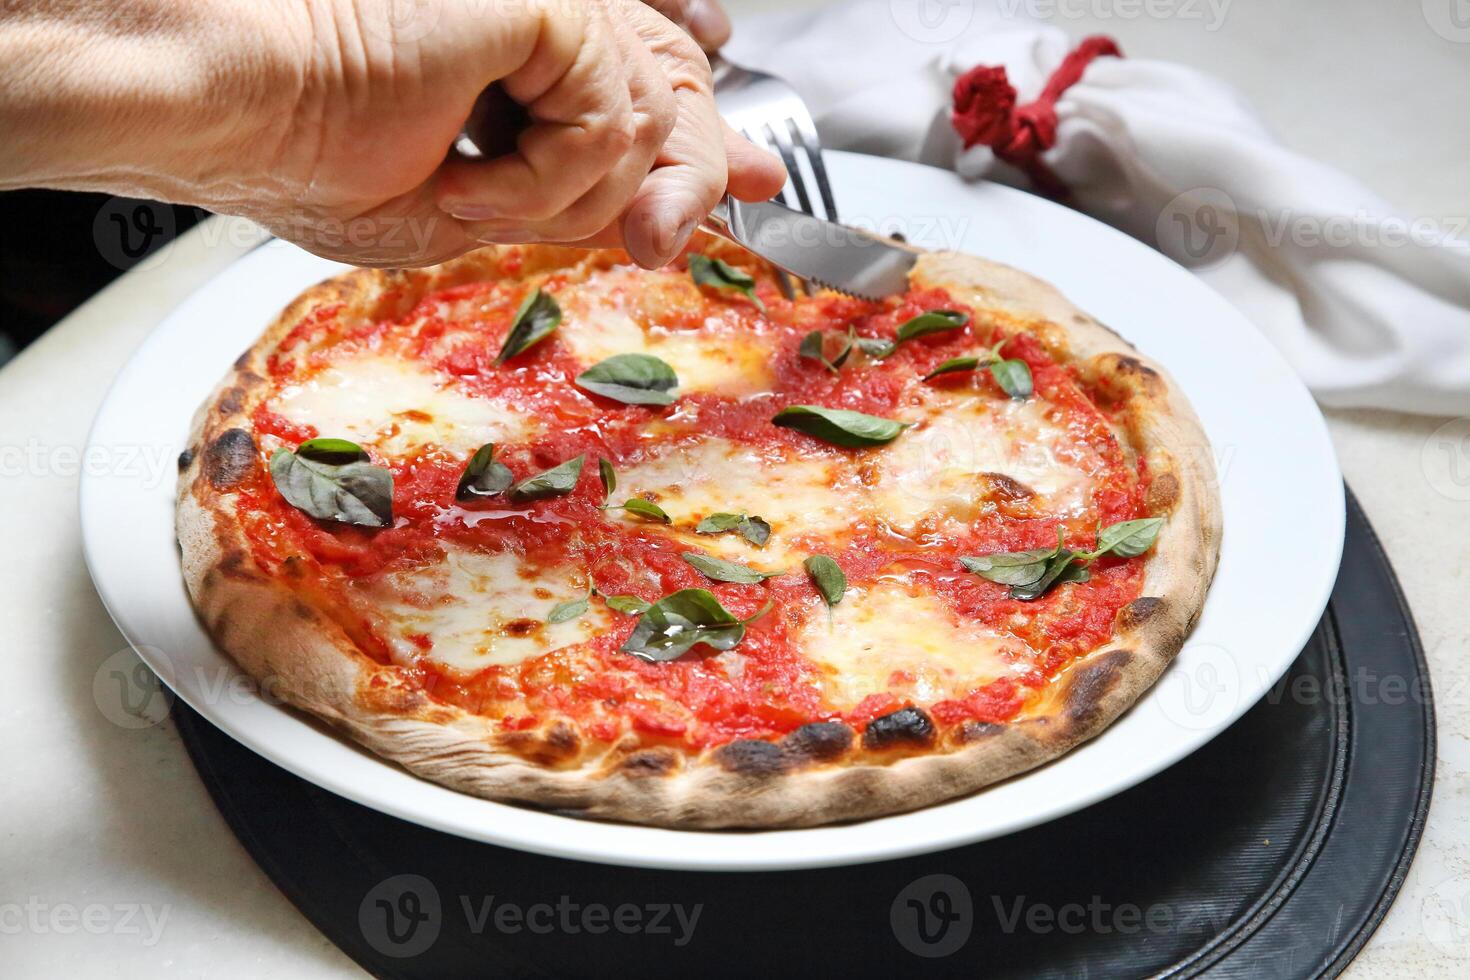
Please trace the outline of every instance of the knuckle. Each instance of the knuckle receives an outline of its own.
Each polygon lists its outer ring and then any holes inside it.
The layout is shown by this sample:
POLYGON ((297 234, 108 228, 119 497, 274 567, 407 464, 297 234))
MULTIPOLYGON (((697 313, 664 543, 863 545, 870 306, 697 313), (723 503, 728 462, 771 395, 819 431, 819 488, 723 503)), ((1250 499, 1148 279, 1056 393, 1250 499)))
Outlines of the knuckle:
POLYGON ((661 88, 650 97, 641 114, 639 139, 654 142, 661 145, 674 130, 678 117, 678 108, 677 101, 670 90, 661 88))
POLYGON ((599 142, 601 147, 609 156, 620 157, 634 146, 637 140, 637 122, 631 110, 608 125, 602 133, 599 142))
POLYGON ((616 209, 579 207, 567 213, 558 224, 558 238, 567 241, 576 241, 591 237, 608 225, 616 216, 616 209))
POLYGON ((540 195, 525 201, 519 211, 518 217, 538 222, 550 221, 562 213, 566 205, 565 198, 567 192, 556 189, 549 189, 540 195))
POLYGON ((677 61, 677 65, 666 65, 665 68, 676 87, 687 87, 702 91, 711 91, 713 86, 712 73, 707 57, 703 51, 690 36, 680 31, 677 35, 669 40, 667 50, 677 61))

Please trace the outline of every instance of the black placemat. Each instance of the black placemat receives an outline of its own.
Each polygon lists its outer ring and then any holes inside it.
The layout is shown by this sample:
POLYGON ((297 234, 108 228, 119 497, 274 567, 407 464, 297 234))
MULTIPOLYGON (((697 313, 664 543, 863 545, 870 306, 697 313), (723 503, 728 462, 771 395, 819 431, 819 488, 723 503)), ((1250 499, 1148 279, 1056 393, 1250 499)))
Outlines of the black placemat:
POLYGON ((899 861, 803 872, 724 874, 625 869, 543 857, 458 839, 378 813, 325 792, 249 752, 178 702, 175 716, 199 773, 235 832, 283 892, 328 937, 367 970, 388 977, 653 977, 856 976, 1075 977, 1110 976, 1313 977, 1339 973, 1377 926, 1400 886, 1422 831, 1433 779, 1434 729, 1428 678, 1414 628, 1390 567, 1356 501, 1351 499, 1344 561, 1327 614, 1287 676, 1238 723, 1185 761, 1128 792, 1057 821, 997 840, 899 861))

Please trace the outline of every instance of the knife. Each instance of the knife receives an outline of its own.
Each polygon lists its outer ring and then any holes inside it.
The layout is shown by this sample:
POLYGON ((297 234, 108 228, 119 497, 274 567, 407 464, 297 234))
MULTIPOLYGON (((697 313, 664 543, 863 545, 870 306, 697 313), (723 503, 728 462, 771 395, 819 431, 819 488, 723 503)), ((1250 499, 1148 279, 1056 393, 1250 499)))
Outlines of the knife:
POLYGON ((705 230, 736 243, 792 275, 843 293, 872 300, 908 291, 908 274, 923 250, 898 241, 817 218, 770 201, 754 203, 740 202, 727 196, 700 225, 705 230))

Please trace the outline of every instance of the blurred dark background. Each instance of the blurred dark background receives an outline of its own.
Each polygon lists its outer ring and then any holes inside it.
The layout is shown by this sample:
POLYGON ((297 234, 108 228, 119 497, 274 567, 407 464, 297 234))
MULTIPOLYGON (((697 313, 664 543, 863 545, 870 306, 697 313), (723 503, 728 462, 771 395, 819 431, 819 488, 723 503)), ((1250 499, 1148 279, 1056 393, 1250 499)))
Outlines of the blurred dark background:
POLYGON ((95 194, 36 190, 0 192, 0 308, 0 365, 103 287, 208 214, 197 209, 95 194))

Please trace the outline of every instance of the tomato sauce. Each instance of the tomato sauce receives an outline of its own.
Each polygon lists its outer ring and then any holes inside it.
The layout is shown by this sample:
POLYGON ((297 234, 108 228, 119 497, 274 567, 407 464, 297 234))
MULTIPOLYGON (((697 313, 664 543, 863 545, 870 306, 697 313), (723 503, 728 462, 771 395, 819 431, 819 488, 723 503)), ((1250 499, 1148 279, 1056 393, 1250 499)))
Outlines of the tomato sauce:
MULTIPOLYGON (((732 658, 698 647, 673 662, 651 663, 619 651, 637 617, 612 614, 612 626, 587 643, 465 677, 425 659, 397 669, 437 700, 495 717, 505 731, 525 730, 553 717, 574 718, 591 737, 612 741, 625 731, 696 748, 743 738, 773 737, 813 721, 843 720, 858 727, 911 702, 879 691, 846 708, 829 703, 819 667, 800 653, 794 634, 819 603, 801 570, 754 586, 712 583, 678 557, 688 547, 649 527, 606 516, 595 460, 603 456, 617 465, 647 439, 639 434, 650 421, 693 416, 700 432, 750 444, 783 445, 849 459, 852 453, 769 422, 779 407, 806 402, 890 417, 922 376, 947 359, 977 352, 1002 336, 985 321, 904 343, 886 360, 835 373, 796 353, 809 330, 893 339, 900 324, 923 312, 957 306, 944 291, 930 288, 878 303, 831 295, 787 301, 766 281, 759 292, 770 313, 761 328, 775 338, 771 397, 737 398, 692 392, 667 409, 624 405, 579 390, 570 381, 584 366, 553 335, 503 366, 493 364, 525 289, 518 285, 475 283, 435 293, 399 319, 341 327, 337 307, 323 307, 302 318, 269 361, 277 386, 298 382, 338 358, 365 350, 411 358, 454 377, 464 389, 496 398, 545 422, 534 442, 497 446, 497 456, 519 479, 584 453, 588 462, 573 493, 516 507, 506 503, 456 505, 453 495, 466 460, 434 447, 378 463, 392 467, 395 525, 375 530, 316 521, 283 502, 263 465, 240 491, 239 512, 256 558, 268 568, 303 559, 326 589, 345 595, 344 582, 440 560, 448 547, 513 551, 532 563, 581 565, 603 595, 634 594, 649 602, 682 588, 708 588, 737 618, 753 615, 769 600, 772 610, 751 624, 732 658)), ((1087 398, 1070 369, 1054 362, 1035 338, 1024 334, 1007 340, 1001 355, 1026 360, 1039 398, 1067 433, 1057 457, 1093 461, 1089 521, 986 513, 951 539, 910 542, 864 527, 825 551, 837 560, 855 587, 900 569, 921 590, 941 598, 958 619, 991 624, 1016 636, 1037 654, 1021 673, 924 706, 941 725, 1014 719, 1049 679, 1110 637, 1117 609, 1141 594, 1142 560, 1100 559, 1087 583, 1067 584, 1030 603, 1011 599, 1006 588, 963 571, 957 556, 1053 546, 1060 530, 1070 547, 1091 548, 1096 526, 1145 515, 1146 468, 1126 456, 1106 416, 1087 398)), ((262 403, 251 416, 255 432, 290 446, 321 433, 268 411, 262 403)), ((982 393, 1007 397, 986 372, 965 377, 982 393)), ((740 297, 705 292, 711 307, 748 303, 740 297)), ((373 634, 370 616, 353 623, 354 635, 373 634)), ((433 638, 417 633, 410 642, 429 653, 433 638)), ((373 642, 374 655, 388 663, 386 642, 373 642)), ((941 390, 956 380, 945 376, 931 383, 941 390)))

